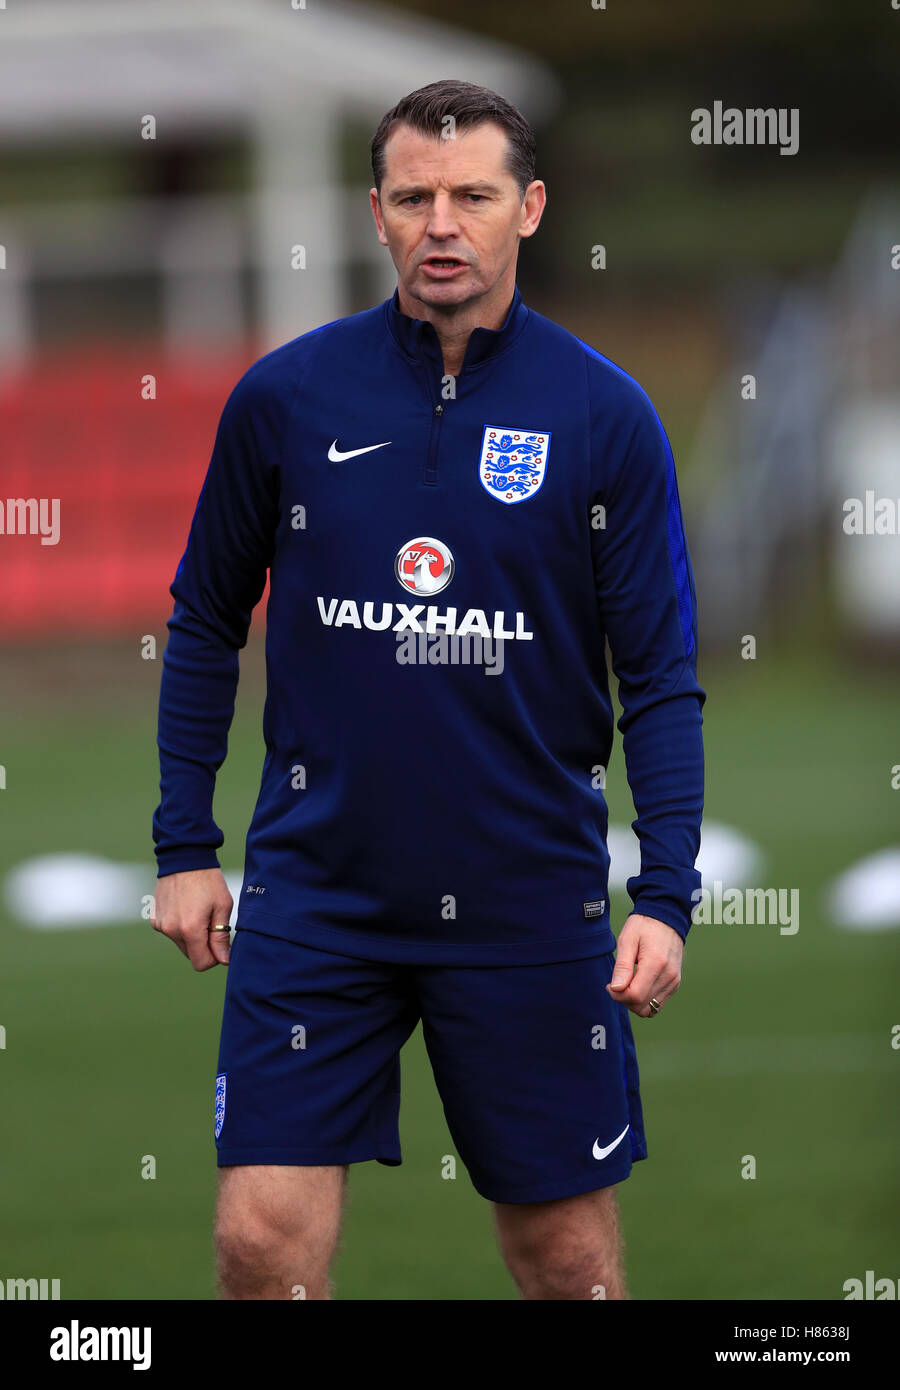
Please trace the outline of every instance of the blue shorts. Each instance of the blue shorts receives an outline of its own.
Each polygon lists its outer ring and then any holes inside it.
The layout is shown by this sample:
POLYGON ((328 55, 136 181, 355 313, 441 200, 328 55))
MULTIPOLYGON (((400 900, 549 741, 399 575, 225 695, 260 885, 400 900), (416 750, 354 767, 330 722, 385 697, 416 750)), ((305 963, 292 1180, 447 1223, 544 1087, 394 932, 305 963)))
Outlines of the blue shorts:
POLYGON ((398 965, 337 954, 247 929, 237 929, 228 970, 216 1085, 215 1126, 218 1165, 342 1165, 373 1159, 388 1165, 399 1165, 400 1051, 419 1021, 452 1139, 478 1193, 496 1203, 521 1203, 551 1200, 611 1185, 627 1178, 633 1162, 646 1157, 637 1065, 628 1009, 607 994, 615 952, 554 964, 500 967, 398 965))

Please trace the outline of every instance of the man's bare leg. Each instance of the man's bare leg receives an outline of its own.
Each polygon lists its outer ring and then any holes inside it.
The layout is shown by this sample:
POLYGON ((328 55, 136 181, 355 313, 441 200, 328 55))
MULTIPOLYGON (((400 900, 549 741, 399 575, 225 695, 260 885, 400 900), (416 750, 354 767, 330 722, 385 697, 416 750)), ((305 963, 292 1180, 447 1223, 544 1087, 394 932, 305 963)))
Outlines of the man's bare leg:
POLYGON ((221 1295, 226 1300, 255 1300, 330 1299, 332 1292, 328 1271, 338 1242, 346 1180, 346 1166, 310 1166, 248 1165, 220 1167, 215 1222, 216 1271, 221 1295))
POLYGON ((618 1203, 614 1185, 583 1194, 546 1202, 519 1204, 492 1204, 499 1248, 524 1300, 563 1299, 593 1300, 602 1299, 628 1299, 624 1273, 624 1243, 620 1229, 618 1203))

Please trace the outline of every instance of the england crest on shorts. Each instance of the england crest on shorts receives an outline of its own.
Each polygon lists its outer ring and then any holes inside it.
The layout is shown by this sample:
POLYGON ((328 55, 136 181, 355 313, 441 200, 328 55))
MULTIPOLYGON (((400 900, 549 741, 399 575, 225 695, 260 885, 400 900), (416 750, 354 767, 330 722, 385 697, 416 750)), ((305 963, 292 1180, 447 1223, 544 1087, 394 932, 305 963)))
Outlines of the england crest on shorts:
POLYGON ((551 433, 485 425, 477 472, 482 485, 493 498, 505 504, 519 503, 535 495, 542 485, 546 471, 551 433))
POLYGON ((216 1076, 215 1111, 215 1122, 214 1126, 215 1138, 219 1138, 224 1124, 226 1100, 226 1073, 216 1076))

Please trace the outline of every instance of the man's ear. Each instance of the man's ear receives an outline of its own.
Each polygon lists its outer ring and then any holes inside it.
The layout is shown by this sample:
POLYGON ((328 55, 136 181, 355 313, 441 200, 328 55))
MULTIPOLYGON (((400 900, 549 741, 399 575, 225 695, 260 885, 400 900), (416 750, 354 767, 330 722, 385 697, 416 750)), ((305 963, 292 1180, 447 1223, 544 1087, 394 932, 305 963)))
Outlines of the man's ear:
POLYGON ((378 190, 373 186, 369 191, 370 205, 375 223, 378 237, 382 245, 387 245, 387 240, 383 230, 383 215, 380 200, 380 196, 378 190))
POLYGON ((546 189, 544 183, 539 180, 534 180, 525 191, 523 202, 526 212, 523 222, 519 229, 519 236, 527 238, 535 233, 539 225, 546 203, 546 189))

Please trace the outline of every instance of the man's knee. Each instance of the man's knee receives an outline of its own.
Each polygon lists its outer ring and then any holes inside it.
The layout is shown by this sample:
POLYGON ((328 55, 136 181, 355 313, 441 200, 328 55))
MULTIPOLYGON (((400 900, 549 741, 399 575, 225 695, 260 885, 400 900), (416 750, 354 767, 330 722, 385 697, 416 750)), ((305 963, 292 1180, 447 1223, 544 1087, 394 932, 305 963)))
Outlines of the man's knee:
POLYGON ((218 1278, 225 1289, 247 1293, 265 1291, 267 1297, 320 1297, 327 1286, 327 1271, 339 1237, 344 1175, 338 1170, 256 1170, 236 1168, 220 1170, 220 1184, 214 1228, 218 1278))
POLYGON ((499 1244, 508 1269, 525 1297, 597 1299, 625 1297, 622 1265, 622 1242, 618 1218, 618 1206, 614 1186, 551 1202, 494 1206, 499 1244))

